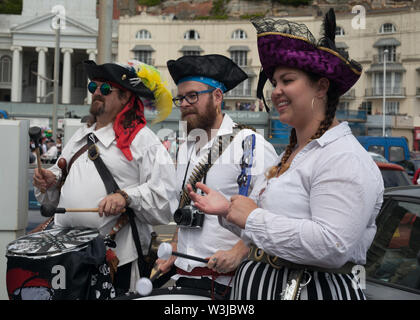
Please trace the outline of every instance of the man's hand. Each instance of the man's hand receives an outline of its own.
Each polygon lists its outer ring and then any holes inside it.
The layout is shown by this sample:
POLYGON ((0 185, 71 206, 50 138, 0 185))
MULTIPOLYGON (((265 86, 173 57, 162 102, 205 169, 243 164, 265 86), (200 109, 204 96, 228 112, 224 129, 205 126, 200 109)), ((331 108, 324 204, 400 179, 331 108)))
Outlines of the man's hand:
POLYGON ((51 171, 50 170, 41 168, 40 172, 36 167, 34 171, 33 181, 33 185, 37 188, 44 194, 47 190, 55 185, 57 180, 55 174, 51 171))
POLYGON ((210 188, 201 182, 196 182, 196 188, 202 190, 205 194, 204 196, 200 195, 193 191, 191 184, 187 184, 187 188, 190 197, 193 202, 194 200, 194 206, 203 212, 214 215, 220 215, 225 216, 228 211, 230 203, 221 193, 210 188))
POLYGON ((115 193, 113 194, 108 195, 103 199, 101 200, 98 206, 98 212, 100 217, 104 216, 103 215, 107 216, 114 215, 118 215, 125 211, 126 201, 124 197, 120 194, 119 193, 115 193))

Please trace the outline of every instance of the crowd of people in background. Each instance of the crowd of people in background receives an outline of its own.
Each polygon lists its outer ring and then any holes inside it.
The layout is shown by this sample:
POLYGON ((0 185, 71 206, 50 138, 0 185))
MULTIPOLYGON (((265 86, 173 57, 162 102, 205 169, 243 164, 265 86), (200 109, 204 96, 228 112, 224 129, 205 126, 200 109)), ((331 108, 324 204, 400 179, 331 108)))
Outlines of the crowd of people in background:
MULTIPOLYGON (((39 144, 41 163, 45 164, 50 163, 52 164, 56 162, 59 157, 61 153, 62 147, 62 136, 57 137, 56 141, 52 138, 50 134, 51 130, 44 130, 42 138, 39 144)), ((37 165, 36 148, 36 144, 32 139, 30 142, 30 148, 29 163, 37 165)))

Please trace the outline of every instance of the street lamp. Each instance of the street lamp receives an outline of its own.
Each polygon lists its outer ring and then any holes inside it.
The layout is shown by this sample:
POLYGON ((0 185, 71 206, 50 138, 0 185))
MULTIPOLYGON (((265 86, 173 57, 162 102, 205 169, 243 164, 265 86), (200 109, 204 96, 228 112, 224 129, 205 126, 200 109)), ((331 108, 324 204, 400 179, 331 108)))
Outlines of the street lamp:
POLYGON ((386 63, 387 59, 388 49, 385 49, 383 52, 383 136, 385 136, 385 123, 386 105, 386 63))

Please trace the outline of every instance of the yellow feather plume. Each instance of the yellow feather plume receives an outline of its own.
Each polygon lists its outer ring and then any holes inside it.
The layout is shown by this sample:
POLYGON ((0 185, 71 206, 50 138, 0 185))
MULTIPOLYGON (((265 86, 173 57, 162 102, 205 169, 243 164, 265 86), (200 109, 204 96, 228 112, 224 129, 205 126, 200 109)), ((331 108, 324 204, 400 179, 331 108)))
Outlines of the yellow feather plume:
POLYGON ((157 117, 152 121, 152 125, 156 123, 160 122, 164 120, 169 116, 172 111, 172 96, 171 92, 167 88, 167 83, 162 78, 159 71, 155 68, 142 62, 135 60, 131 60, 127 63, 135 69, 136 73, 146 87, 152 91, 155 97, 155 102, 158 113, 157 117))

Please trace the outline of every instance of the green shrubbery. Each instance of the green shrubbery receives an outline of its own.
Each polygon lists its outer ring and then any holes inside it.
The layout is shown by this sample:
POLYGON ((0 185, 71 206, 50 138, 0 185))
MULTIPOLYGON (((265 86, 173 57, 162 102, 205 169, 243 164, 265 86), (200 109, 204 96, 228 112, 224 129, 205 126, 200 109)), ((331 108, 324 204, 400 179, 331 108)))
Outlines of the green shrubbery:
POLYGON ((22 10, 22 0, 4 0, 0 1, 0 14, 21 14, 22 10))
POLYGON ((155 6, 161 4, 161 0, 137 0, 138 4, 140 5, 151 6, 155 6))

